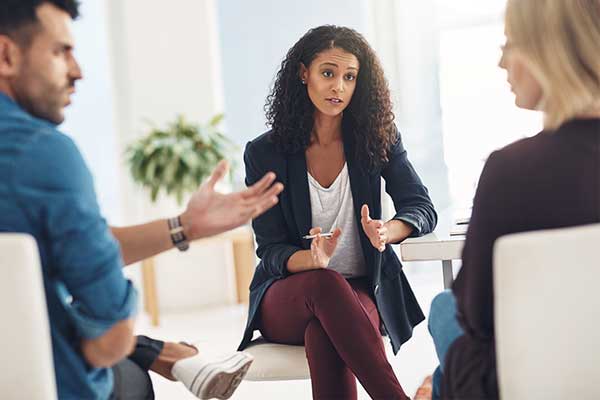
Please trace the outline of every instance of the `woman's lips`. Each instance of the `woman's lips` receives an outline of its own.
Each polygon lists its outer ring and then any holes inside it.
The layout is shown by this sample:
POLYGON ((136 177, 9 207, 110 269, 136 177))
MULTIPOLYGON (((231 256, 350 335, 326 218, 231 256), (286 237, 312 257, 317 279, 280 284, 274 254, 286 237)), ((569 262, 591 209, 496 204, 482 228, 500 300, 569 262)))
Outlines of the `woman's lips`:
POLYGON ((336 105, 342 104, 343 102, 344 101, 338 98, 326 98, 325 100, 330 103, 336 105))

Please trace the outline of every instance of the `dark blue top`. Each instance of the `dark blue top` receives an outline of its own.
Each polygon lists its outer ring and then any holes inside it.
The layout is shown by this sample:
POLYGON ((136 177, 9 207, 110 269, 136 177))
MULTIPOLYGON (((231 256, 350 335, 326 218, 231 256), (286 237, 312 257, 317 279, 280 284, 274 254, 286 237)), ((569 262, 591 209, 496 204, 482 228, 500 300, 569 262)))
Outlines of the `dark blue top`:
MULTIPOLYGON (((248 345, 257 327, 256 323, 262 298, 272 283, 288 276, 287 261, 293 253, 310 248, 310 240, 301 239, 311 229, 311 207, 307 176, 306 160, 304 150, 293 154, 284 154, 278 151, 271 140, 271 133, 267 132, 249 143, 244 154, 247 185, 255 184, 268 170, 275 172, 278 180, 286 187, 280 195, 278 204, 252 222, 258 246, 257 254, 260 259, 250 286, 250 300, 248 321, 240 349, 248 345)), ((366 170, 355 158, 355 146, 350 137, 344 137, 344 149, 348 170, 357 226, 360 226, 360 212, 362 204, 368 204, 372 219, 381 219, 381 177, 385 180, 385 190, 392 198, 396 212, 394 219, 402 220, 414 226, 413 236, 418 236, 431 232, 437 223, 437 216, 427 190, 410 163, 398 132, 398 139, 390 150, 389 161, 379 168, 366 170)), ((413 327, 423 320, 424 316, 402 270, 402 264, 389 244, 382 254, 373 247, 363 230, 359 229, 360 242, 377 306, 386 330, 390 337, 394 352, 398 351, 401 345, 412 336, 413 327)))
POLYGON ((60 399, 108 399, 112 390, 113 380, 111 369, 93 368, 86 363, 79 348, 82 338, 95 338, 103 334, 118 321, 129 318, 135 311, 136 291, 123 275, 120 249, 100 213, 90 172, 72 140, 58 131, 55 125, 31 116, 5 95, 0 92, 0 232, 14 232, 31 234, 36 240, 40 253, 49 317, 58 394, 60 399))

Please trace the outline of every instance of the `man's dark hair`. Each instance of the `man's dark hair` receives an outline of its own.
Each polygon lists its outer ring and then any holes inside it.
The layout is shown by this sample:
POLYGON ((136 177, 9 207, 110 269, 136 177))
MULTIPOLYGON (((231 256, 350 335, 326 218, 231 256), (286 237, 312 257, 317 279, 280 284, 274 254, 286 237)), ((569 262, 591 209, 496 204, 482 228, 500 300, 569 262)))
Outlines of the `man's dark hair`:
POLYGON ((0 0, 0 35, 6 35, 19 42, 20 45, 28 45, 33 33, 38 22, 36 11, 38 7, 45 3, 49 3, 66 12, 75 20, 79 15, 79 0, 0 0))

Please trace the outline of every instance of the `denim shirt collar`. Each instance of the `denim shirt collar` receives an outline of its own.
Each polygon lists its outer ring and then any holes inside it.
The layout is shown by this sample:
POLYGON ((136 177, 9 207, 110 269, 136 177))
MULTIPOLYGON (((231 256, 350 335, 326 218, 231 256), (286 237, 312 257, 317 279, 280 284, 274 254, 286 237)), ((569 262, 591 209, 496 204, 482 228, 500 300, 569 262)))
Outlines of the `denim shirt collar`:
POLYGON ((37 123, 53 129, 57 129, 58 125, 49 121, 35 117, 21 107, 15 100, 10 97, 4 92, 0 91, 0 117, 11 113, 15 113, 19 114, 25 118, 37 123))
POLYGON ((5 93, 1 91, 0 92, 0 110, 5 110, 5 107, 9 107, 9 109, 20 109, 20 107, 16 104, 14 100, 5 93))

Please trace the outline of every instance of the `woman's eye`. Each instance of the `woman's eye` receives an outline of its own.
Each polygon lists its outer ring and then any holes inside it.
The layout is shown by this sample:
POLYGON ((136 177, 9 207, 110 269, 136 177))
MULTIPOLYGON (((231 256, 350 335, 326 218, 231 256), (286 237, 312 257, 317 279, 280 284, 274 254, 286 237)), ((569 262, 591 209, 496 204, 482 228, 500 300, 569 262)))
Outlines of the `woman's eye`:
POLYGON ((328 78, 333 77, 333 72, 331 71, 325 70, 327 71, 323 71, 323 73, 322 73, 324 77, 328 78))
POLYGON ((353 81, 357 78, 353 75, 351 74, 347 74, 349 75, 346 75, 346 80, 351 81, 353 81))

